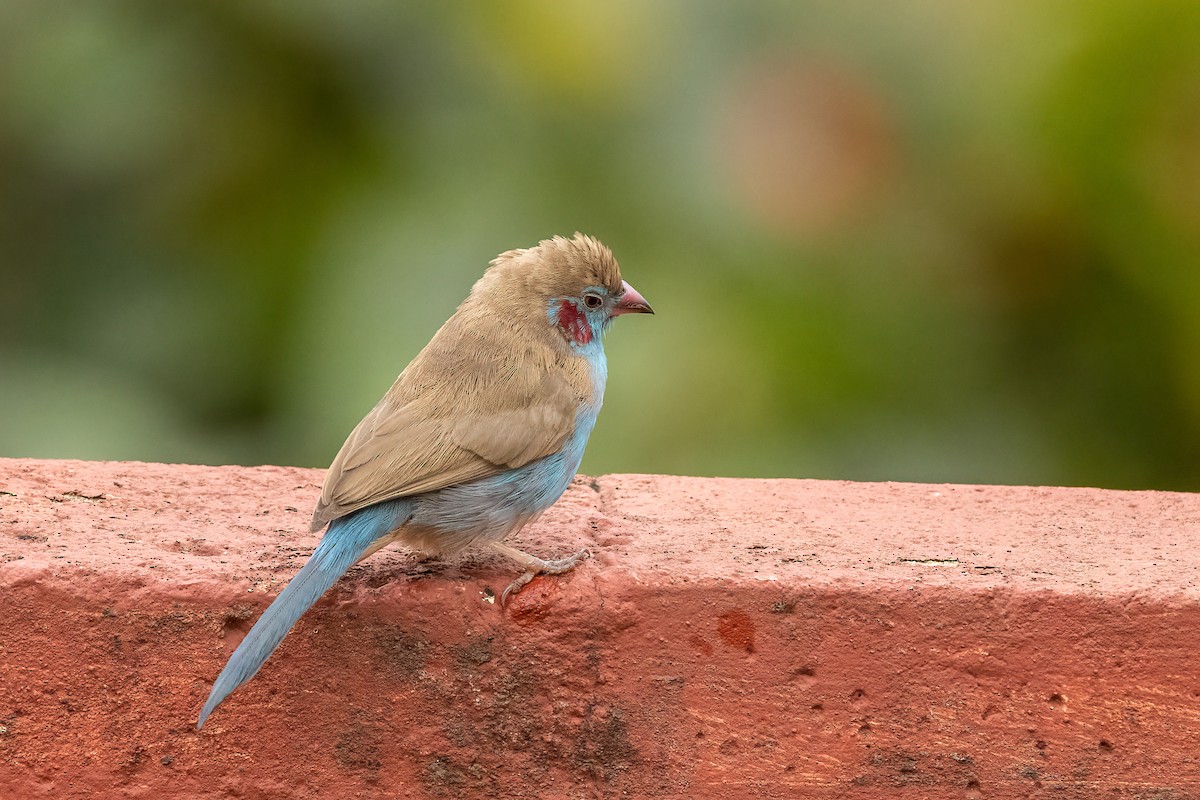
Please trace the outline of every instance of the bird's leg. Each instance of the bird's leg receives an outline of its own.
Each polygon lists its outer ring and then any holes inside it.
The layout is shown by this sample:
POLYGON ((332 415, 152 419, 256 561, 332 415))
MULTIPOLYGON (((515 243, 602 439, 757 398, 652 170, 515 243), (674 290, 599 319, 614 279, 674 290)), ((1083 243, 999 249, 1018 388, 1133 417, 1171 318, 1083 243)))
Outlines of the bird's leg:
POLYGON ((505 603, 509 595, 517 593, 538 574, 561 574, 569 571, 582 561, 590 557, 589 551, 585 548, 570 556, 555 560, 544 560, 498 541, 494 541, 489 544, 495 550, 524 567, 526 571, 512 582, 502 593, 501 604, 505 603))

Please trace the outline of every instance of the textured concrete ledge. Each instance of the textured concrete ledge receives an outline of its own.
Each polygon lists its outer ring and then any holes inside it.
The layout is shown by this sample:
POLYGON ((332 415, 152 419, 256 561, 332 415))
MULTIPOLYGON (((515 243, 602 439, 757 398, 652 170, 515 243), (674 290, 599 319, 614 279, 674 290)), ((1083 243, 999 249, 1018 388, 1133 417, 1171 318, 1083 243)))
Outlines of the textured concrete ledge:
POLYGON ((297 569, 318 539, 305 528, 322 474, 315 470, 0 460, 0 797, 240 797, 523 797, 1104 798, 1200 798, 1200 496, 1069 489, 699 479, 630 475, 583 479, 518 542, 546 556, 588 545, 596 556, 569 576, 537 579, 504 610, 490 600, 514 574, 509 564, 481 556, 450 564, 423 563, 395 548, 356 568, 306 617, 254 681, 228 699, 199 734, 193 721, 210 684, 248 625, 297 569))

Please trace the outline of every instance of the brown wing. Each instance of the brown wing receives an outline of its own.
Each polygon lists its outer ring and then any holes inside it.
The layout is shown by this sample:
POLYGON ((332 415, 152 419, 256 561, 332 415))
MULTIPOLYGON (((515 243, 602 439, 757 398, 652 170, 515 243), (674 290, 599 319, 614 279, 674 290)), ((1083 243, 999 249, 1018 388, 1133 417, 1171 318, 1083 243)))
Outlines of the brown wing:
POLYGON ((592 390, 585 362, 544 339, 532 347, 514 328, 471 317, 470 309, 460 309, 405 371, 377 406, 363 419, 347 439, 330 468, 311 523, 314 532, 339 517, 374 503, 426 492, 493 475, 558 451, 573 430, 577 411, 592 390))

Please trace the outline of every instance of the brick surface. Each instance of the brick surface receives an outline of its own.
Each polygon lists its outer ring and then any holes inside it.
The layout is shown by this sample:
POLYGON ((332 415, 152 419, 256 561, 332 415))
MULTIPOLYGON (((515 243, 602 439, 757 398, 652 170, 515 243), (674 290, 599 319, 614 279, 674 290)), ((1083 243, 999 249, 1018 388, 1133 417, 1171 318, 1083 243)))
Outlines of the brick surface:
POLYGON ((515 574, 511 565, 487 555, 430 563, 392 547, 353 569, 301 622, 256 678, 229 698, 197 733, 195 715, 232 648, 316 544, 306 525, 322 476, 316 470, 0 460, 0 797, 488 797, 1139 798, 1200 798, 1200 498, 1185 494, 1077 489, 702 479, 630 474, 578 479, 560 503, 514 540, 526 550, 552 557, 587 545, 595 557, 567 576, 539 578, 503 609, 491 601, 515 574))

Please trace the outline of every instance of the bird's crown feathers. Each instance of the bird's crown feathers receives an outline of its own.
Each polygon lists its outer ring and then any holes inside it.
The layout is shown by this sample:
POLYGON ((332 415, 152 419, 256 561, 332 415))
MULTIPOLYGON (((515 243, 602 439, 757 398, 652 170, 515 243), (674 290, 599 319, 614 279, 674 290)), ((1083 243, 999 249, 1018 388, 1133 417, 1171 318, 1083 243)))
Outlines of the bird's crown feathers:
POLYGON ((491 261, 489 268, 476 285, 475 291, 494 289, 523 291, 542 298, 575 295, 590 287, 603 287, 616 296, 622 291, 622 279, 619 265, 610 250, 596 239, 578 232, 570 239, 560 236, 544 240, 532 248, 511 250, 501 254, 491 261))

